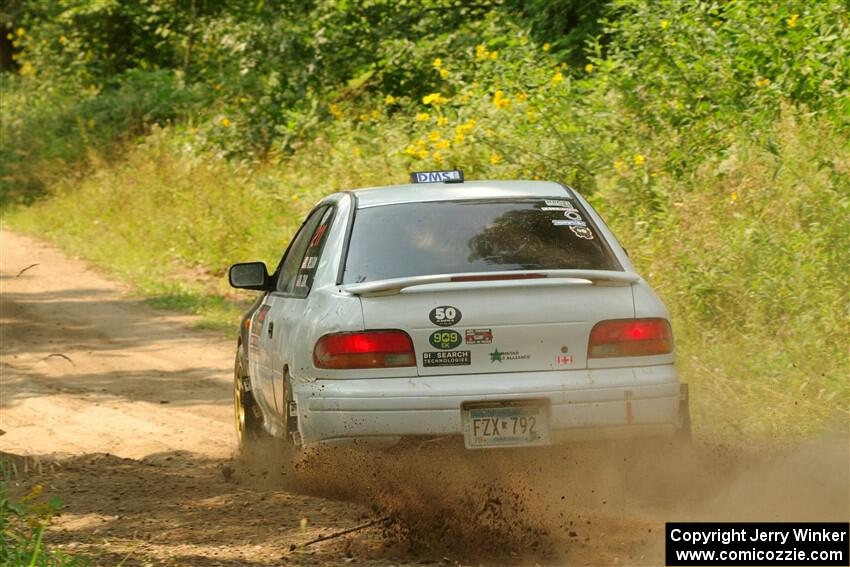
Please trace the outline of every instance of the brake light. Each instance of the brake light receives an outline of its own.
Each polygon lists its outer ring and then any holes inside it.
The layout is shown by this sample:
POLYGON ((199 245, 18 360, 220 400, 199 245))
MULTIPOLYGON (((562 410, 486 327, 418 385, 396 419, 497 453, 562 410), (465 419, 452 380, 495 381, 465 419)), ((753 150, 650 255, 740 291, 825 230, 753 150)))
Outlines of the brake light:
POLYGON ((334 369, 354 369, 416 366, 416 358, 411 339, 406 332, 395 330, 328 334, 319 339, 315 346, 313 356, 314 364, 317 368, 334 369))
POLYGON ((513 280, 536 279, 547 278, 548 275, 536 273, 523 273, 521 274, 499 274, 479 275, 453 276, 450 281, 455 282, 491 281, 504 280, 513 280))
POLYGON ((588 352, 588 358, 622 357, 667 354, 673 351, 673 339, 672 332, 669 322, 665 319, 655 318, 645 319, 610 320, 597 323, 591 331, 588 352))

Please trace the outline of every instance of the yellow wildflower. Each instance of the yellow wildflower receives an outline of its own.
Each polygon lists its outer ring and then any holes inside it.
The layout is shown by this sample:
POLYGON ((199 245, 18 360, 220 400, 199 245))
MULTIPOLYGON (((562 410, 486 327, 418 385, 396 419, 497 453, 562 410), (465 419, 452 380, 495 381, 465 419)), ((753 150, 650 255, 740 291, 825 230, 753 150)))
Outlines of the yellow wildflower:
POLYGON ((408 145, 404 150, 406 154, 410 156, 414 156, 416 153, 416 148, 412 145, 408 145))
POLYGON ((465 137, 463 132, 461 131, 457 131, 457 129, 454 138, 454 143, 457 145, 463 143, 465 137))
POLYGON ((37 499, 41 495, 43 491, 43 486, 40 484, 35 484, 30 490, 28 494, 20 498, 23 501, 29 501, 37 499))
POLYGON ((221 125, 226 127, 230 126, 232 122, 227 118, 226 117, 221 119, 221 125))
POLYGON ((764 79, 757 80, 755 84, 759 87, 761 88, 765 87, 769 85, 771 81, 767 78, 762 78, 764 79))
POLYGON ((363 113, 359 115, 359 120, 362 122, 367 122, 369 119, 369 115, 364 113, 363 113))
POLYGON ((489 57, 489 52, 484 44, 477 44, 475 54, 477 59, 483 59, 489 57))
POLYGON ((456 131, 458 131, 465 134, 470 132, 476 126, 476 122, 473 118, 463 124, 457 127, 456 131))
POLYGON ((355 157, 361 157, 361 150, 358 146, 353 149, 353 153, 355 157))
POLYGON ((442 66, 442 60, 439 58, 435 58, 433 61, 433 67, 436 69, 440 69, 442 66))
POLYGON ((429 133, 429 140, 433 142, 434 142, 441 139, 441 133, 437 130, 435 130, 429 133))
POLYGON ((435 151, 433 155, 433 160, 438 164, 442 163, 443 159, 441 153, 435 151))
POLYGON ((370 115, 372 119, 377 119, 380 117, 380 113, 376 110, 373 110, 370 115))
POLYGON ((561 63, 560 68, 561 70, 565 70, 568 69, 568 65, 566 62, 562 62, 564 63, 561 63))
POLYGON ((337 119, 341 118, 343 114, 338 104, 331 104, 329 108, 330 113, 337 119))
POLYGON ((20 27, 16 29, 16 34, 18 37, 22 37, 24 36, 26 32, 25 32, 24 28, 20 27))
POLYGON ((446 149, 450 147, 450 143, 448 140, 442 139, 433 143, 433 147, 437 149, 446 149))
POLYGON ((518 93, 515 97, 518 102, 523 102, 527 99, 527 95, 526 94, 521 92, 522 93, 518 93))
POLYGON ((660 22, 660 26, 662 30, 666 30, 667 29, 669 25, 669 21, 665 19, 662 19, 660 22))
POLYGON ((738 199, 738 195, 737 192, 733 191, 730 197, 730 202, 734 203, 738 199))
POLYGON ((501 90, 496 90, 493 100, 493 103, 496 108, 501 109, 508 108, 511 104, 511 100, 504 96, 504 92, 501 90))
POLYGON ((444 126, 448 124, 448 119, 445 117, 439 117, 437 121, 437 125, 440 126, 444 126))
POLYGON ((424 160, 425 159, 429 156, 429 154, 428 150, 423 148, 424 149, 419 149, 417 152, 417 157, 424 160))
POLYGON ((644 164, 646 159, 644 155, 640 154, 634 154, 633 159, 635 165, 640 166, 644 164))
POLYGON ((14 39, 14 35, 10 32, 11 33, 7 33, 6 38, 10 41, 14 39))
POLYGON ((385 104, 387 105, 391 105, 396 103, 397 102, 397 98, 390 94, 388 94, 385 99, 385 104))
POLYGON ((616 160, 613 164, 614 168, 617 172, 621 174, 625 172, 626 168, 625 163, 621 160, 616 160))
POLYGON ((424 113, 418 113, 415 118, 417 122, 422 122, 430 120, 430 115, 427 113, 422 112, 424 113))
POLYGON ((449 73, 450 72, 446 69, 440 69, 439 73, 441 78, 445 79, 446 78, 448 77, 449 73))
POLYGON ((422 102, 427 105, 434 105, 445 104, 449 100, 445 97, 444 97, 439 93, 432 93, 427 95, 422 98, 422 102))
POLYGON ((796 25, 799 18, 799 14, 794 13, 791 17, 786 20, 787 26, 790 28, 794 28, 796 25))
POLYGON ((560 71, 556 71, 551 80, 553 84, 557 84, 562 83, 564 79, 563 75, 560 71))
POLYGON ((494 51, 489 53, 489 58, 492 60, 496 60, 498 57, 498 51, 494 51))
POLYGON ((548 43, 544 43, 542 47, 542 48, 544 52, 548 52, 551 48, 551 45, 548 43))
POLYGON ((590 73, 593 71, 594 67, 594 65, 590 63, 588 63, 585 67, 585 71, 589 73, 590 73))
POLYGON ((502 157, 501 155, 497 153, 493 153, 490 157, 490 162, 492 165, 496 165, 500 163, 502 161, 502 157))

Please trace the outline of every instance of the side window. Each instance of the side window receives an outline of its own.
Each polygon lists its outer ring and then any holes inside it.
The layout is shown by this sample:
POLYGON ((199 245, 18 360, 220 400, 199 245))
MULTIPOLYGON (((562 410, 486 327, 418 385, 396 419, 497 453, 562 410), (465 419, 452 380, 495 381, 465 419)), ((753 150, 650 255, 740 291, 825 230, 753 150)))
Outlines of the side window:
POLYGON ((277 291, 288 294, 293 293, 300 266, 301 261, 314 232, 320 221, 327 210, 326 207, 313 212, 304 223, 294 238, 282 262, 277 285, 277 291))
POLYGON ((298 297, 306 297, 311 289, 315 273, 333 217, 333 207, 327 207, 314 212, 299 232, 288 253, 284 260, 278 285, 278 291, 298 297))

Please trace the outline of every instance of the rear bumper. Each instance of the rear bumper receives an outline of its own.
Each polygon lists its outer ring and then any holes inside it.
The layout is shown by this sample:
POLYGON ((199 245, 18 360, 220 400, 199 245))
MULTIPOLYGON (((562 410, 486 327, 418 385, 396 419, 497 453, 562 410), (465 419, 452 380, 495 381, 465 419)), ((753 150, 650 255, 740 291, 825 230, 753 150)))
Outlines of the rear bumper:
POLYGON ((682 425, 680 384, 675 369, 671 364, 644 367, 543 372, 508 373, 426 377, 341 380, 324 380, 294 384, 293 388, 299 415, 299 429, 305 445, 365 443, 391 444, 406 436, 441 436, 462 435, 461 405, 466 402, 524 399, 546 399, 550 406, 551 439, 553 443, 639 436, 672 436, 682 425))

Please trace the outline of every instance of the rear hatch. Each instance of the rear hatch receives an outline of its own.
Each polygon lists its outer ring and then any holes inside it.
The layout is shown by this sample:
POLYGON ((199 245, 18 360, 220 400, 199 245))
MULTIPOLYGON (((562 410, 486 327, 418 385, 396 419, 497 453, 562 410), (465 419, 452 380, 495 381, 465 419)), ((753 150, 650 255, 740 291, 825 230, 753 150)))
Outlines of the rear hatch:
POLYGON ((345 290, 360 296, 366 329, 402 329, 410 335, 415 347, 419 375, 431 375, 585 369, 590 328, 600 320, 634 317, 634 303, 630 285, 638 276, 624 272, 599 231, 578 202, 564 195, 556 197, 523 197, 387 204, 358 209, 350 237, 342 283, 345 290))
POLYGON ((594 285, 586 280, 543 280, 513 281, 505 287, 495 282, 465 288, 464 284, 451 284, 443 290, 418 292, 415 287, 407 289, 408 293, 375 297, 361 296, 366 329, 391 328, 405 330, 413 339, 419 375, 428 375, 586 369, 588 336, 593 325, 600 320, 634 317, 632 293, 629 286, 607 287, 594 285))

